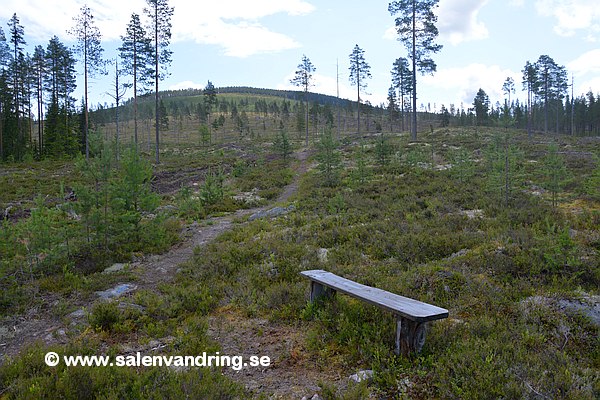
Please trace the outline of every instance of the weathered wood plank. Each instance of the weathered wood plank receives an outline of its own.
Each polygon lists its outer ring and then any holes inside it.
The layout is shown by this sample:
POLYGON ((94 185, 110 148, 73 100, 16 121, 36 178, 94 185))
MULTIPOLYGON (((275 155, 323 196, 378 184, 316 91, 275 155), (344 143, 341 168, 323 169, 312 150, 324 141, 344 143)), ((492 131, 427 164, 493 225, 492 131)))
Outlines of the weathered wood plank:
POLYGON ((419 323, 446 318, 448 317, 448 310, 430 304, 388 292, 384 290, 363 285, 341 277, 329 272, 321 270, 301 271, 301 274, 312 280, 328 287, 387 310, 395 314, 419 323))

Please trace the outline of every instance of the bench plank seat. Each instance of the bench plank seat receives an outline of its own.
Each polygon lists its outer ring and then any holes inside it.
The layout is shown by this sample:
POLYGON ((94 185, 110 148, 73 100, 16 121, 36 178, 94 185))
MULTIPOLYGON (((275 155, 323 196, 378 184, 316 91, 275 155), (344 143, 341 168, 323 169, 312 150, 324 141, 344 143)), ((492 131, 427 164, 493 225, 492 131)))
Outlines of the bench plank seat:
POLYGON ((385 291, 381 289, 371 287, 358 283, 323 270, 308 270, 300 273, 312 280, 330 288, 360 299, 369 303, 416 322, 425 322, 440 319, 447 318, 449 314, 448 310, 426 303, 385 291))
POLYGON ((311 280, 311 288, 310 301, 313 302, 321 297, 330 297, 338 291, 384 309, 393 313, 396 317, 396 330, 395 353, 406 355, 420 351, 425 341, 427 323, 434 320, 447 318, 449 314, 448 310, 426 303, 358 283, 323 270, 308 270, 300 273, 311 280))

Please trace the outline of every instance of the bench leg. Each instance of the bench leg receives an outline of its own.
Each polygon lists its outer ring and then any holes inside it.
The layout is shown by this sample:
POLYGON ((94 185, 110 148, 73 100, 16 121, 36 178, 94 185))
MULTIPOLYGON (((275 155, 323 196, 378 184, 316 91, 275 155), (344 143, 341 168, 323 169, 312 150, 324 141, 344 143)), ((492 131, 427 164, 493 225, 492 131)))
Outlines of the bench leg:
POLYGON ((407 356, 412 353, 419 353, 424 344, 426 335, 426 322, 420 323, 398 316, 396 323, 396 329, 395 352, 398 356, 400 354, 407 356))
POLYGON ((335 295, 336 291, 315 281, 311 281, 310 302, 314 302, 320 298, 323 297, 329 298, 335 295))

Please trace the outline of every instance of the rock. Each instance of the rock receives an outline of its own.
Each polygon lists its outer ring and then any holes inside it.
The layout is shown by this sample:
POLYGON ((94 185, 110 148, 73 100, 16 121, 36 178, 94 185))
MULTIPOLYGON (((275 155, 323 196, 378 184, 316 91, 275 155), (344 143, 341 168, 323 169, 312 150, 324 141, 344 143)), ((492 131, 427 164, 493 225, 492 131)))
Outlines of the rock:
POLYGON ((67 201, 73 201, 77 200, 77 197, 75 192, 74 191, 70 191, 69 193, 65 195, 64 200, 67 201))
POLYGON ((264 198, 260 197, 258 194, 258 190, 259 189, 255 188, 252 191, 248 192, 243 192, 239 194, 232 197, 234 201, 241 202, 247 204, 253 204, 258 203, 264 200, 264 198))
POLYGON ((118 297, 133 291, 138 287, 132 284, 120 284, 113 288, 104 291, 100 291, 94 292, 104 300, 107 300, 118 297))
POLYGON ((81 218, 74 210, 70 209, 69 208, 66 212, 68 216, 71 220, 80 221, 81 219, 81 218))
POLYGON ((358 372, 357 373, 350 376, 349 379, 357 383, 359 383, 365 381, 369 382, 372 381, 373 377, 373 370, 362 370, 358 372))
POLYGON ((156 208, 155 211, 158 214, 171 214, 176 212, 178 208, 173 205, 167 204, 168 205, 161 206, 156 208))
POLYGON ((249 217, 249 222, 257 219, 266 218, 272 218, 287 214, 295 209, 295 205, 291 205, 285 208, 281 207, 275 207, 268 210, 258 212, 254 214, 249 217))
POLYGON ((559 309, 571 314, 582 314, 589 318, 595 326, 600 327, 600 296, 588 296, 590 297, 585 297, 580 300, 576 300, 560 299, 557 303, 559 309))
POLYGON ((447 256, 447 260, 452 260, 452 259, 466 255, 469 251, 468 249, 462 249, 455 253, 454 253, 448 257, 447 256))
POLYGON ((318 394, 315 394, 311 397, 307 396, 303 396, 302 399, 303 400, 322 400, 322 399, 318 394))
POLYGON ((537 296, 528 297, 520 302, 524 312, 528 313, 533 308, 546 307, 553 308, 565 314, 581 314, 588 318, 595 326, 600 327, 600 296, 596 295, 585 295, 578 299, 557 299, 549 297, 537 296))
POLYGON ((3 219, 7 220, 13 208, 13 206, 11 205, 4 210, 3 215, 3 219))
POLYGON ((74 319, 84 318, 86 316, 86 312, 85 309, 81 308, 69 314, 68 316, 74 319))
POLYGON ((325 248, 319 248, 317 251, 317 257, 320 262, 325 263, 328 261, 328 254, 329 250, 325 248))
POLYGON ((482 218, 483 216, 483 210, 477 209, 473 210, 461 210, 459 213, 459 214, 467 216, 468 219, 482 218))
POLYGON ((132 309, 136 310, 140 312, 144 312, 146 309, 145 307, 134 303, 119 302, 118 307, 119 309, 123 310, 128 309, 132 309))
POLYGON ((126 268, 128 264, 120 263, 116 263, 109 267, 107 268, 101 273, 106 274, 115 273, 121 271, 126 268))
POLYGON ((569 237, 572 239, 576 238, 576 237, 579 233, 578 231, 573 229, 569 228, 569 237))

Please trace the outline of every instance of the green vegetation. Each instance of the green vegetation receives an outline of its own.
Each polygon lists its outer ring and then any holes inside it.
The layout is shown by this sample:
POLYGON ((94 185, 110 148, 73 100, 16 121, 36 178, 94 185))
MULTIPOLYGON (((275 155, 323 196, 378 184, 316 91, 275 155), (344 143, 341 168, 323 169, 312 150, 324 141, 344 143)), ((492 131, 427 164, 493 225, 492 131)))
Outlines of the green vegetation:
MULTIPOLYGON (((43 161, 12 167, 0 177, 7 186, 2 203, 22 201, 28 213, 4 222, 0 231, 2 314, 8 316, 45 303, 46 298, 61 299, 50 311, 65 320, 79 300, 89 304, 86 319, 70 331, 65 345, 45 347, 39 344, 25 349, 0 367, 0 395, 8 398, 49 397, 161 398, 166 397, 245 398, 261 395, 224 375, 221 369, 47 367, 42 360, 47 350, 68 355, 122 354, 132 348, 148 352, 160 342, 160 355, 200 354, 224 349, 209 332, 217 320, 235 315, 241 321, 265 320, 259 335, 269 335, 266 328, 281 327, 295 336, 302 351, 301 360, 293 347, 275 360, 302 377, 308 368, 323 374, 319 389, 322 398, 501 398, 534 397, 592 399, 600 394, 598 328, 584 312, 571 312, 559 303, 597 296, 600 279, 599 207, 597 192, 598 163, 593 156, 595 141, 555 136, 551 146, 538 135, 529 141, 523 132, 490 128, 442 128, 420 135, 423 142, 409 142, 405 135, 391 134, 336 139, 328 128, 308 151, 307 172, 301 176, 292 211, 277 219, 235 220, 220 236, 197 249, 170 280, 134 291, 125 301, 96 302, 94 293, 119 283, 139 281, 139 271, 127 269, 114 275, 99 272, 112 263, 166 250, 178 240, 181 225, 196 223, 211 227, 213 216, 273 202, 299 169, 292 153, 306 138, 293 139, 274 123, 263 137, 243 136, 228 144, 224 138, 201 145, 197 135, 163 153, 161 166, 150 166, 147 155, 125 150, 118 160, 110 146, 91 143, 91 161, 78 160, 74 169, 66 163, 43 161), (431 324, 423 352, 407 358, 393 354, 394 319, 389 313, 342 295, 320 305, 307 304, 308 283, 298 272, 319 267, 348 278, 449 309, 451 318, 431 324), (326 377, 348 376, 362 369, 374 369, 374 381, 341 388, 326 377), (258 198, 249 203, 239 200, 249 193, 258 198), (63 200, 72 187, 77 199, 63 200), (64 184, 49 182, 50 171, 64 184)), ((233 334, 224 330, 222 340, 233 334)))

